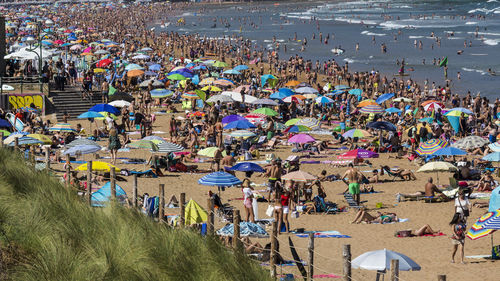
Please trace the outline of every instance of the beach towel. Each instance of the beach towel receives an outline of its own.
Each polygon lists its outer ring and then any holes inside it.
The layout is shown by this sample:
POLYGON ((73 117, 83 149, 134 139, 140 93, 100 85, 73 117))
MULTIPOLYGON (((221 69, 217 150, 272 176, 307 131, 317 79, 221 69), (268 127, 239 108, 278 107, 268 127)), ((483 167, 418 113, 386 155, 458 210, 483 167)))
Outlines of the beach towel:
MULTIPOLYGON (((397 223, 408 222, 409 220, 409 218, 399 218, 398 221, 388 222, 382 223, 385 224, 392 224, 397 223)), ((372 224, 380 224, 377 222, 372 222, 372 224)))
MULTIPOLYGON (((296 265, 295 261, 291 260, 286 260, 284 261, 283 262, 283 263, 276 265, 279 266, 294 266, 296 265)), ((270 264, 268 263, 261 263, 261 266, 270 266, 270 264)), ((306 265, 306 262, 301 260, 301 263, 304 265, 306 265)))
POLYGON ((149 176, 155 178, 159 177, 151 170, 153 169, 148 169, 150 170, 142 171, 130 171, 131 176, 132 175, 136 174, 140 177, 141 176, 149 176))
POLYGON ((491 193, 477 192, 472 193, 469 197, 471 199, 489 199, 491 197, 491 193))
POLYGON ((402 236, 398 235, 397 237, 399 238, 416 237, 434 237, 441 236, 445 236, 447 235, 441 232, 438 233, 434 234, 427 234, 420 236, 402 236))
MULTIPOLYGON (((325 234, 315 233, 314 236, 316 238, 351 238, 350 236, 346 235, 341 235, 329 234, 325 234)), ((296 234, 297 237, 304 238, 308 238, 309 236, 309 234, 296 234)))

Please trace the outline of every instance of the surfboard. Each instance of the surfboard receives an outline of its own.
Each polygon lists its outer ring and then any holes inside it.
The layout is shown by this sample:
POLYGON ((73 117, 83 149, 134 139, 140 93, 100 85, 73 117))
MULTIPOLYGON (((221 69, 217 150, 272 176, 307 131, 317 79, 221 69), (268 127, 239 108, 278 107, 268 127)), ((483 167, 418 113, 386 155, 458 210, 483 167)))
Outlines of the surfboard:
POLYGON ((21 132, 24 129, 25 125, 20 119, 17 119, 14 125, 15 116, 11 113, 7 113, 6 116, 7 119, 17 131, 21 132))

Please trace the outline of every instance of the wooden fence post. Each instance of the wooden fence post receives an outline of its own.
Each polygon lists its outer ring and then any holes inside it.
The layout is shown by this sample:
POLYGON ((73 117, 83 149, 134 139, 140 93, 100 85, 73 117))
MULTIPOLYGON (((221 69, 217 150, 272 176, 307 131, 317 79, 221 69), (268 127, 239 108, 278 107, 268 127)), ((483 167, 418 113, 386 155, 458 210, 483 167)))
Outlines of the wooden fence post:
POLYGON ((68 154, 66 154, 66 164, 67 162, 66 171, 66 186, 69 190, 70 187, 71 181, 71 172, 70 155, 68 154))
POLYGON ((209 198, 210 199, 207 199, 208 218, 207 227, 207 234, 210 235, 214 235, 214 202, 213 198, 209 198))
POLYGON ((36 163, 35 150, 34 146, 30 146, 29 149, 30 147, 29 155, 30 153, 30 160, 33 164, 35 168, 36 163))
POLYGON ((351 281, 352 274, 351 269, 351 249, 350 244, 344 244, 343 247, 343 280, 346 281, 351 281))
POLYGON ((14 141, 14 149, 16 152, 19 151, 19 142, 18 138, 15 138, 14 141))
POLYGON ((159 219, 159 223, 162 223, 164 219, 165 215, 164 209, 165 203, 164 186, 164 184, 159 184, 159 219))
POLYGON ((50 147, 45 147, 45 158, 46 170, 49 171, 50 169, 50 147))
POLYGON ((88 202, 91 207, 92 186, 92 161, 88 161, 87 164, 87 190, 88 202))
POLYGON ((391 262, 390 273, 391 273, 390 278, 391 281, 399 281, 399 260, 395 259, 394 258, 391 262))
POLYGON ((309 255, 308 264, 308 276, 307 280, 310 281, 314 280, 313 279, 313 275, 314 271, 313 267, 314 261, 314 233, 309 233, 309 238, 308 251, 309 255))
POLYGON ((232 240, 233 244, 233 249, 236 250, 240 250, 241 246, 240 235, 240 220, 241 222, 240 211, 238 210, 234 210, 233 227, 233 236, 232 240))
POLYGON ((3 141, 4 137, 4 133, 2 131, 0 134, 0 147, 3 147, 4 145, 3 141))
POLYGON ((134 208, 137 208, 138 206, 137 198, 138 192, 138 183, 137 174, 134 174, 133 179, 133 194, 132 192, 133 198, 132 203, 134 208))
POLYGON ((272 226, 271 243, 270 263, 270 273, 272 278, 276 278, 276 265, 275 261, 276 261, 277 241, 277 237, 278 223, 276 220, 272 222, 272 226))
POLYGON ((183 227, 184 227, 185 223, 185 193, 181 193, 180 196, 180 222, 180 226, 183 227))
POLYGON ((446 275, 438 275, 438 281, 446 281, 446 275))
POLYGON ((111 196, 111 200, 114 201, 116 200, 116 171, 115 167, 111 167, 110 172, 110 182, 111 196))

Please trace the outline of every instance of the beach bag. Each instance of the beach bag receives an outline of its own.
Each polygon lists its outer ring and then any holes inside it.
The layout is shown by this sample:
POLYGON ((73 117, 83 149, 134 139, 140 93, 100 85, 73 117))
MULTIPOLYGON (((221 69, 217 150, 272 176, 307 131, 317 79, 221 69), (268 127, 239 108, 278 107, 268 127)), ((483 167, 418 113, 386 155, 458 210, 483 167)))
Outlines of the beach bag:
POLYGON ((492 259, 495 260, 499 260, 500 258, 500 245, 497 245, 492 247, 492 259))
POLYGON ((269 217, 272 217, 274 212, 274 206, 272 205, 268 205, 268 207, 266 211, 266 215, 269 217))
POLYGON ((294 211, 291 213, 291 217, 294 218, 299 218, 299 212, 298 211, 294 211))

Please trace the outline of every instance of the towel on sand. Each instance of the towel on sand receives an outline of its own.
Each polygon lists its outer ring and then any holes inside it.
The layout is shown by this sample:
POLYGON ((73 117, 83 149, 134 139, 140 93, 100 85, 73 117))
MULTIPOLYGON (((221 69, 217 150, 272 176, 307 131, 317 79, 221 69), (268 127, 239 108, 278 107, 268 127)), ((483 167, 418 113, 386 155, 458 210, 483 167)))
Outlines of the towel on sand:
POLYGON ((441 232, 438 233, 434 234, 427 234, 420 236, 399 236, 399 235, 396 237, 400 238, 415 237, 434 237, 441 236, 445 236, 447 235, 441 232))

